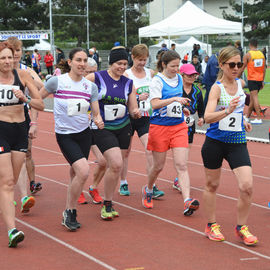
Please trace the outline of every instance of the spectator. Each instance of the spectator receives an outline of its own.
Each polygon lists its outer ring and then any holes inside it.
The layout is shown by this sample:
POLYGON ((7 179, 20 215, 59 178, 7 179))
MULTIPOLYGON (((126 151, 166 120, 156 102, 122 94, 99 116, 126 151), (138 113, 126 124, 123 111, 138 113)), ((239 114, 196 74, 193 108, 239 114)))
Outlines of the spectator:
POLYGON ((211 56, 208 61, 205 73, 204 74, 203 80, 202 82, 205 86, 206 91, 204 99, 204 106, 206 109, 206 107, 208 100, 209 93, 212 86, 215 82, 217 78, 217 75, 219 71, 218 56, 220 54, 216 53, 211 56))
POLYGON ((175 51, 176 49, 176 44, 172 43, 171 46, 171 50, 175 51))
POLYGON ((186 53, 183 60, 182 61, 183 64, 187 64, 188 62, 189 53, 186 53))
POLYGON ((53 73, 53 66, 54 58, 52 54, 51 55, 50 51, 46 51, 46 55, 44 57, 44 61, 47 69, 47 73, 52 75, 53 73))
POLYGON ((24 62, 26 66, 31 68, 32 67, 32 63, 31 56, 29 51, 25 51, 24 62))
POLYGON ((163 42, 161 49, 157 52, 156 59, 160 59, 159 58, 160 53, 164 51, 168 51, 167 45, 164 43, 163 42))
POLYGON ((202 82, 202 67, 199 61, 199 59, 197 55, 194 55, 192 59, 191 65, 192 64, 199 75, 197 78, 198 83, 199 82, 202 82))
POLYGON ((192 56, 192 60, 194 55, 195 55, 199 56, 197 44, 195 44, 193 45, 192 56))
POLYGON ((235 43, 235 47, 240 51, 241 61, 243 60, 243 50, 241 46, 241 43, 238 39, 235 43))
POLYGON ((56 64, 60 64, 58 63, 62 60, 60 59, 65 59, 65 57, 64 53, 60 48, 56 48, 57 56, 56 64))
POLYGON ((32 55, 32 67, 35 71, 38 75, 40 71, 40 64, 39 60, 38 51, 39 50, 35 49, 32 55))
POLYGON ((206 68, 209 58, 209 57, 210 56, 206 55, 203 60, 201 64, 202 68, 202 73, 205 74, 206 68))

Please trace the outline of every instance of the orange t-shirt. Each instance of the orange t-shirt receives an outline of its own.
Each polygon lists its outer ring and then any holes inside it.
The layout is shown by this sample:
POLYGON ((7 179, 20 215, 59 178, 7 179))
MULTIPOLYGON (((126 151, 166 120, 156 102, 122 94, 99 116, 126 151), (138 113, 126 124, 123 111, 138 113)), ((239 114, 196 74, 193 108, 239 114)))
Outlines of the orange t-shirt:
POLYGON ((262 52, 258 50, 253 50, 249 51, 249 53, 251 55, 251 59, 248 63, 247 66, 248 76, 248 80, 261 81, 265 80, 264 79, 265 60, 264 56, 262 52))

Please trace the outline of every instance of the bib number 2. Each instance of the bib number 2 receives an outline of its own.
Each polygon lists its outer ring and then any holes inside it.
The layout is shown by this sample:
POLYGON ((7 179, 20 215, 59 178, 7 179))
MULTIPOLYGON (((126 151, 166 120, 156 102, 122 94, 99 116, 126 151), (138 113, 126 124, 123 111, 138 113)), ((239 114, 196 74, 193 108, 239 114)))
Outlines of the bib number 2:
POLYGON ((182 105, 178 102, 174 102, 168 105, 167 106, 167 115, 168 117, 172 117, 181 118, 182 116, 182 105))
POLYGON ((242 114, 238 113, 231 113, 231 114, 219 121, 219 129, 225 131, 236 131, 234 132, 242 131, 242 114))

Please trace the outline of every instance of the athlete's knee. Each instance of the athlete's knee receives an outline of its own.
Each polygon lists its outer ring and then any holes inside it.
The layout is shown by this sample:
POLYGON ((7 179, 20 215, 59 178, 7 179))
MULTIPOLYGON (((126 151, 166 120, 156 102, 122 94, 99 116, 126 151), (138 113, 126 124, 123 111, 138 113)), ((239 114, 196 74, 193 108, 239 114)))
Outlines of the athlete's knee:
POLYGON ((14 179, 12 176, 8 176, 6 177, 2 179, 1 178, 0 185, 1 189, 5 191, 10 191, 14 189, 14 184, 15 186, 14 179))
POLYGON ((217 191, 215 190, 217 190, 219 186, 219 182, 215 181, 207 181, 205 186, 205 190, 212 193, 215 192, 217 191))
POLYGON ((123 165, 122 159, 118 160, 115 160, 111 161, 110 166, 110 170, 114 172, 115 173, 120 173, 121 170, 123 165))
POLYGON ((239 188, 240 194, 250 197, 252 196, 253 191, 253 187, 252 183, 247 182, 245 183, 240 185, 239 188))

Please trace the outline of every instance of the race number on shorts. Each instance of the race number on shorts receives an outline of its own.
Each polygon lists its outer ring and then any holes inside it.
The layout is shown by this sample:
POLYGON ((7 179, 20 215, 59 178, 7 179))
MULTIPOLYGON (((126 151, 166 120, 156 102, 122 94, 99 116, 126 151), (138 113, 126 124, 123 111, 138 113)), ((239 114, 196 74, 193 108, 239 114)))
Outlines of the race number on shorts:
POLYGON ((188 116, 184 116, 185 121, 188 126, 192 126, 193 125, 195 120, 193 116, 194 115, 190 115, 188 116))
POLYGON ((219 122, 219 129, 225 131, 233 131, 237 132, 238 131, 242 131, 242 114, 238 113, 231 113, 231 114, 227 116, 221 120, 219 122))
POLYGON ((8 103, 6 104, 18 103, 19 100, 15 95, 12 90, 13 89, 18 90, 20 89, 19 86, 9 85, 2 85, 1 83, 0 88, 0 103, 8 103))
POLYGON ((126 110, 126 106, 125 106, 121 104, 114 104, 112 105, 105 105, 104 107, 105 121, 111 121, 115 120, 119 118, 123 118, 125 115, 126 110))
POLYGON ((150 110, 151 109, 151 105, 149 99, 145 99, 147 100, 143 100, 139 102, 139 106, 140 110, 146 112, 150 110))
POLYGON ((178 102, 174 101, 176 102, 170 103, 172 104, 167 105, 167 114, 165 114, 169 117, 173 117, 180 118, 182 117, 182 105, 178 102))
POLYGON ((254 67, 262 67, 263 65, 263 59, 254 59, 254 67))
POLYGON ((84 99, 68 99, 67 102, 68 112, 68 116, 73 116, 83 114, 87 114, 89 107, 89 102, 88 102, 84 99))

